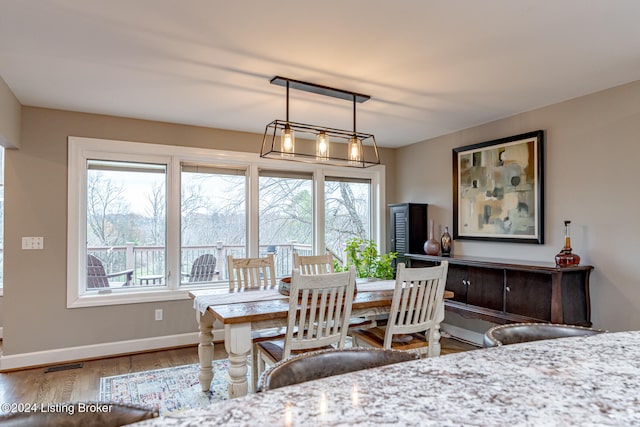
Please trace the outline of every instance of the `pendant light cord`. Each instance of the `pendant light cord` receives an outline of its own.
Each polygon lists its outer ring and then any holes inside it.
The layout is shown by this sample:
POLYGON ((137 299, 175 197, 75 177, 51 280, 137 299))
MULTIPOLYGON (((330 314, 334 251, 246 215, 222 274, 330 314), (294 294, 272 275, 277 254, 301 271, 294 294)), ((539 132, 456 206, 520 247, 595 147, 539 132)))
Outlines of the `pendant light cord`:
POLYGON ((286 119, 287 125, 289 122, 289 82, 287 79, 286 86, 286 119))

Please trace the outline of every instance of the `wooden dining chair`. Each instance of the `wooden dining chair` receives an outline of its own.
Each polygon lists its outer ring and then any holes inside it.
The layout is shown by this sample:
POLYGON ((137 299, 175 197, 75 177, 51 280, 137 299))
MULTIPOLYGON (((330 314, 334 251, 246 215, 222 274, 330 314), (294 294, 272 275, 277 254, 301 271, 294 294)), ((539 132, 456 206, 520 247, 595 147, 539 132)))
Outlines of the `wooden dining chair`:
POLYGON ((395 287, 388 322, 385 329, 378 327, 367 329, 358 329, 351 332, 355 346, 375 347, 415 352, 430 357, 440 355, 439 330, 439 324, 444 318, 444 293, 448 268, 448 261, 442 261, 440 266, 420 268, 406 268, 403 262, 398 264, 395 287))
MULTIPOLYGON (((323 274, 336 272, 334 270, 333 256, 330 252, 324 255, 318 255, 302 256, 294 252, 294 268, 300 269, 302 274, 323 274)), ((359 328, 369 328, 377 326, 375 316, 370 317, 354 317, 350 319, 348 335, 351 330, 359 328)))
POLYGON ((265 257, 259 258, 234 258, 232 255, 227 257, 228 262, 229 288, 232 290, 255 288, 262 288, 264 289, 277 287, 274 256, 273 254, 269 254, 265 257))
POLYGON ((289 309, 286 333, 284 340, 258 342, 257 347, 258 369, 260 373, 264 371, 266 364, 271 365, 292 355, 306 352, 335 347, 340 349, 344 348, 350 318, 355 282, 355 267, 352 266, 347 272, 320 274, 302 274, 298 268, 293 270, 289 303, 289 309))
POLYGON ((333 257, 330 253, 323 255, 310 255, 304 256, 294 252, 293 256, 294 264, 294 268, 299 269, 302 274, 321 274, 334 273, 333 257))
MULTIPOLYGON (((275 268, 275 259, 272 252, 265 257, 253 258, 234 258, 232 255, 227 257, 228 264, 229 284, 230 290, 268 289, 277 287, 275 268)), ((276 327, 251 331, 252 346, 251 353, 251 365, 253 388, 255 392, 258 378, 258 351, 256 345, 262 341, 284 339, 286 329, 276 327)))

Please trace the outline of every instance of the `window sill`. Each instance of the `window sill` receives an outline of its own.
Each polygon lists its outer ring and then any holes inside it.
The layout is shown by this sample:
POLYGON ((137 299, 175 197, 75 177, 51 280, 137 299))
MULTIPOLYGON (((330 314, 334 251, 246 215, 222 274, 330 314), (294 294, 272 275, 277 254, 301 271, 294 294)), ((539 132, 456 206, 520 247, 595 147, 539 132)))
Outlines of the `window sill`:
POLYGON ((72 300, 67 302, 67 308, 77 308, 116 305, 144 303, 153 302, 179 300, 189 299, 188 290, 183 289, 179 290, 173 290, 163 289, 161 290, 147 290, 139 292, 129 292, 123 293, 119 292, 115 292, 104 294, 87 294, 79 296, 72 300))

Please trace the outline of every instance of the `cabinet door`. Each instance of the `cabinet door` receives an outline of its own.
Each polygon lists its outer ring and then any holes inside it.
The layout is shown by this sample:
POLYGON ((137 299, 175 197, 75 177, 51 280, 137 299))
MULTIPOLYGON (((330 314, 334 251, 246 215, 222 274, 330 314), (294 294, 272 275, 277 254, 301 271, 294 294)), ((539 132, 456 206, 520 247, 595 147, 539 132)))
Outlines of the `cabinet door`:
POLYGON ((401 256, 408 252, 408 246, 407 242, 408 236, 408 228, 407 224, 408 218, 408 208, 405 206, 394 206, 390 208, 390 252, 397 252, 401 256))
POLYGON ((449 264, 447 276, 446 289, 454 293, 452 300, 464 303, 467 303, 467 275, 468 277, 467 267, 449 264))
POLYGON ((468 267, 467 304, 488 308, 499 311, 503 311, 504 293, 504 270, 500 269, 496 269, 473 267, 468 267))
POLYGON ((564 323, 576 324, 584 326, 591 326, 590 315, 590 304, 588 284, 589 282, 589 270, 583 270, 581 271, 569 271, 561 274, 561 287, 562 285, 560 308, 561 309, 564 323))
POLYGON ((547 274, 542 274, 533 272, 519 271, 506 271, 506 285, 505 312, 526 316, 544 321, 551 321, 551 299, 552 295, 551 286, 551 276, 547 274))

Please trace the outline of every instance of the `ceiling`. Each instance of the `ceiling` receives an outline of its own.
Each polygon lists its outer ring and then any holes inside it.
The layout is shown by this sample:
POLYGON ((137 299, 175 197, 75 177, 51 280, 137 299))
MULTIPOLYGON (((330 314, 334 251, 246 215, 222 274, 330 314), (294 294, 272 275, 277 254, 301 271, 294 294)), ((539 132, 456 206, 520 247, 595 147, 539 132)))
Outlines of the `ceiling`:
MULTIPOLYGON (((0 0, 0 75, 23 105, 103 114, 261 133, 269 121, 285 118, 285 88, 268 83, 276 75, 370 95, 372 99, 357 106, 357 130, 375 134, 379 146, 399 147, 640 79, 640 0, 396 0, 253 1, 243 0, 0 0)), ((290 120, 351 130, 353 105, 347 101, 291 90, 290 120)))

